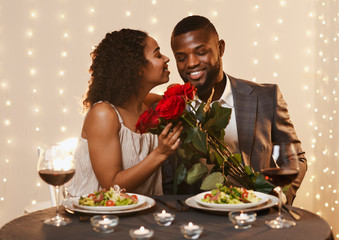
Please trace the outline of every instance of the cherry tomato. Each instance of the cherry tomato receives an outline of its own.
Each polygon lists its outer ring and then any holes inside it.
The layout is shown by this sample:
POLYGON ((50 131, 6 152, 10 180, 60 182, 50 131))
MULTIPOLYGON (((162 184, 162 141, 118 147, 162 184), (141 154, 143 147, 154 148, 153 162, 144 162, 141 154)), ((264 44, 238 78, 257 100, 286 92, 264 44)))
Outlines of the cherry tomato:
POLYGON ((114 201, 110 200, 109 199, 106 203, 106 206, 115 206, 115 205, 114 201))
POLYGON ((89 193, 88 198, 95 197, 95 194, 90 194, 89 193))
POLYGON ((131 195, 132 200, 135 202, 139 201, 138 200, 138 199, 137 195, 131 195))
POLYGON ((211 199, 212 195, 210 194, 205 194, 204 199, 207 199, 205 198, 210 197, 211 199))
POLYGON ((243 189, 242 198, 247 198, 248 196, 248 191, 245 189, 243 189))

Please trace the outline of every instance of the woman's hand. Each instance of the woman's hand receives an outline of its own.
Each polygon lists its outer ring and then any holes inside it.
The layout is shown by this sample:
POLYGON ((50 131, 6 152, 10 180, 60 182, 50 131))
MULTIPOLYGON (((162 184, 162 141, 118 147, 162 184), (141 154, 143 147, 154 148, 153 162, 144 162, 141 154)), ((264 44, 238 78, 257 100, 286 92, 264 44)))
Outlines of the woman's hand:
POLYGON ((174 153, 175 149, 176 150, 180 143, 180 139, 179 137, 182 131, 183 127, 182 125, 181 127, 181 122, 179 122, 173 129, 171 132, 170 130, 172 126, 172 123, 167 124, 167 125, 159 136, 159 143, 157 149, 159 153, 164 155, 169 156, 174 153))

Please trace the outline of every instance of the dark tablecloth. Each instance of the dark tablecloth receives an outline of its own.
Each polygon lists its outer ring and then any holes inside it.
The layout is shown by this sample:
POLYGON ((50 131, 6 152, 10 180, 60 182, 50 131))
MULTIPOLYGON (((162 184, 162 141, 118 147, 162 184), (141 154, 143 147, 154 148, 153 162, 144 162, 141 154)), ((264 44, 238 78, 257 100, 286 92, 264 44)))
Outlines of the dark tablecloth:
MULTIPOLYGON (((0 230, 0 240, 15 239, 21 239, 25 240, 38 239, 59 239, 63 240, 70 239, 131 239, 129 235, 129 230, 133 228, 139 228, 141 225, 154 230, 154 235, 152 239, 184 239, 179 228, 181 224, 185 224, 190 221, 196 224, 202 225, 204 229, 200 239, 230 239, 234 240, 241 239, 252 239, 256 240, 271 239, 277 240, 282 239, 306 239, 308 240, 333 239, 332 232, 327 222, 317 215, 305 210, 294 208, 300 213, 302 217, 295 227, 287 229, 271 229, 265 225, 265 221, 271 219, 275 218, 277 213, 276 209, 269 209, 258 212, 257 220, 250 229, 244 230, 236 230, 226 215, 217 215, 190 208, 192 209, 188 212, 176 212, 157 202, 156 206, 152 208, 126 216, 120 216, 120 221, 114 232, 106 234, 93 231, 89 221, 80 221, 79 215, 74 215, 67 213, 62 210, 62 215, 72 218, 72 223, 62 227, 56 227, 44 225, 43 220, 55 216, 55 208, 50 208, 21 216, 3 226, 0 230), (165 227, 157 225, 153 218, 153 213, 163 210, 177 214, 171 226, 165 227)), ((184 200, 190 196, 178 195, 174 196, 166 195, 159 197, 179 209, 180 205, 175 201, 178 199, 184 200)), ((286 212, 284 215, 287 219, 292 219, 286 212)))

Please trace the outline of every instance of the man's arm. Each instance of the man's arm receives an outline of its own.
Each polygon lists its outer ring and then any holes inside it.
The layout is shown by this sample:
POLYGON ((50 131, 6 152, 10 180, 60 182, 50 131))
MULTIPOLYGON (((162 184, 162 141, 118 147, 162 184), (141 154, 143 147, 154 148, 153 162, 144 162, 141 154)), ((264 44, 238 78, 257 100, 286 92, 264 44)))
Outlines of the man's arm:
POLYGON ((276 109, 274 119, 272 130, 272 143, 286 142, 290 142, 294 143, 298 157, 299 161, 299 173, 296 179, 292 183, 286 195, 287 197, 287 204, 292 204, 297 192, 298 188, 299 188, 307 170, 307 160, 305 156, 305 152, 302 150, 300 141, 298 138, 293 125, 290 118, 287 108, 287 104, 283 98, 283 97, 277 85, 275 88, 276 101, 275 104, 276 109))

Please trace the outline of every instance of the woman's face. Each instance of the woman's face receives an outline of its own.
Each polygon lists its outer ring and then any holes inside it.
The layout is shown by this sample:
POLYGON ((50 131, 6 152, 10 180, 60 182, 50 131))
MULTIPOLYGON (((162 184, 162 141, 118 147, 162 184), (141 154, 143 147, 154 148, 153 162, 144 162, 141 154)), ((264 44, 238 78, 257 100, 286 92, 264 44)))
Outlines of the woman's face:
POLYGON ((157 42, 151 37, 147 37, 146 39, 145 56, 149 63, 148 64, 143 70, 143 79, 145 83, 148 83, 152 85, 152 87, 165 83, 169 81, 169 77, 170 71, 168 70, 168 66, 169 58, 164 55, 163 56, 160 52, 160 47, 159 47, 157 42))

